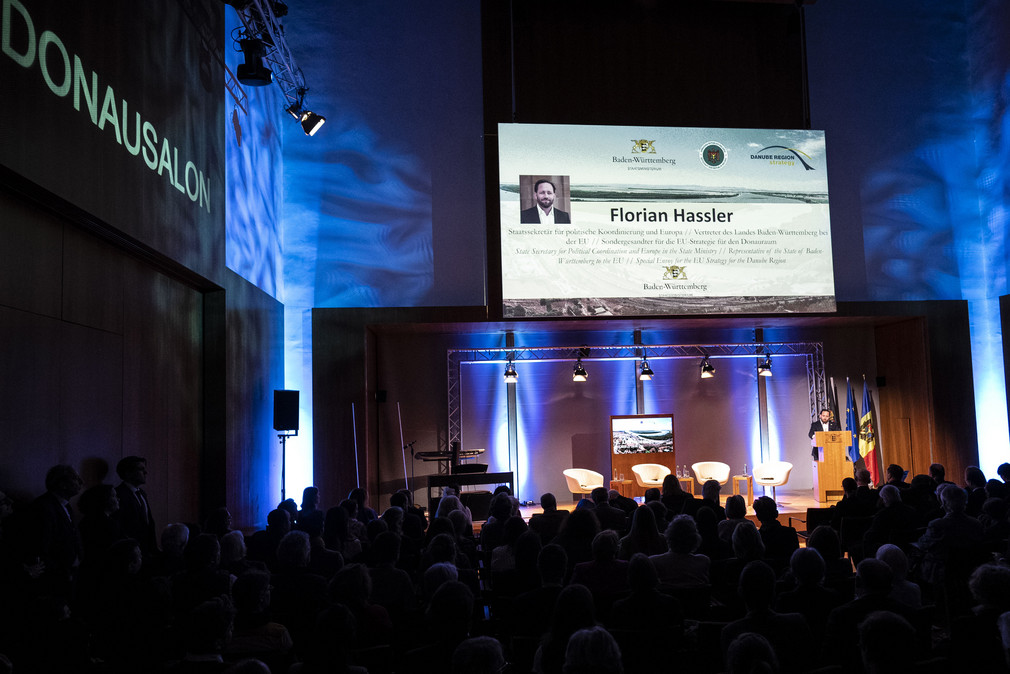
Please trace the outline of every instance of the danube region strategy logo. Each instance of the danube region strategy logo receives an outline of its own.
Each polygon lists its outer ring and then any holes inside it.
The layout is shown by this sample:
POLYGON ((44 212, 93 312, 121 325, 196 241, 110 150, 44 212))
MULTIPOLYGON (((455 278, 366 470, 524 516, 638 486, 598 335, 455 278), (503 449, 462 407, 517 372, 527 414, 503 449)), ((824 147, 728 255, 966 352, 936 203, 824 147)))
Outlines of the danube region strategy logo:
POLYGON ((686 266, 680 266, 673 265, 664 267, 665 270, 662 279, 665 280, 687 280, 686 270, 686 266))
POLYGON ((721 144, 714 141, 710 141, 703 146, 699 153, 701 160, 706 167, 712 169, 719 169, 726 163, 728 153, 725 147, 721 144))

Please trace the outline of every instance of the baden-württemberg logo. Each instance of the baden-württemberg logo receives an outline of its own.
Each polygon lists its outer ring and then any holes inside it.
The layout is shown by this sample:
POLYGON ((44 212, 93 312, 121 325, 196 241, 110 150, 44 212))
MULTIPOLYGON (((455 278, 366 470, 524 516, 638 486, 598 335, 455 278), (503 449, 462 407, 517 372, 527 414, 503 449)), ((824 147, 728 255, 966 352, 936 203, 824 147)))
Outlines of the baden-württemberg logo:
POLYGON ((671 265, 664 268, 663 280, 687 280, 686 270, 686 266, 681 266, 671 265))
POLYGON ((643 139, 639 140, 633 140, 632 154, 656 154, 656 150, 654 147, 655 140, 650 140, 643 139))
POLYGON ((711 141, 703 145, 699 153, 701 160, 706 167, 712 169, 719 169, 726 163, 728 152, 723 145, 715 141, 711 141))

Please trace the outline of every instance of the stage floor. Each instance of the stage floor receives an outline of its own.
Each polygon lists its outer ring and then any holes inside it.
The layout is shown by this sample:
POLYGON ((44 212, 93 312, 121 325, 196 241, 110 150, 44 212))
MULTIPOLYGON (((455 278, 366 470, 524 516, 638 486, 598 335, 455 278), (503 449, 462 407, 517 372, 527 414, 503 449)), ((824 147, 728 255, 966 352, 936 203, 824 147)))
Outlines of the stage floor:
MULTIPOLYGON (((784 525, 788 525, 789 516, 805 518, 807 508, 826 507, 838 502, 833 499, 827 503, 818 503, 814 489, 798 490, 790 490, 786 488, 777 488, 775 494, 779 512, 779 519, 784 525)), ((532 515, 543 511, 539 504, 520 506, 521 515, 528 521, 532 515)), ((565 502, 559 500, 558 507, 570 511, 574 510, 577 502, 572 500, 565 502)), ((748 504, 748 517, 754 519, 753 508, 748 504)), ((721 503, 725 505, 726 496, 721 496, 721 503)), ((760 497, 760 490, 757 490, 760 497)))

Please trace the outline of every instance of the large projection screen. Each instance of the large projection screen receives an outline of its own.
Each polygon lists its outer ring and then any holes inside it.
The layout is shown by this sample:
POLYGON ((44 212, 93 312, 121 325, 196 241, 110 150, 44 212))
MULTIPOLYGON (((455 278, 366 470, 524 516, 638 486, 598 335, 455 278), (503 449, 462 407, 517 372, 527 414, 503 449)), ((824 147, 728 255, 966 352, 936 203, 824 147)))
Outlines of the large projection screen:
POLYGON ((499 124, 502 299, 504 317, 827 312, 835 311, 824 132, 818 131, 519 124, 499 124))

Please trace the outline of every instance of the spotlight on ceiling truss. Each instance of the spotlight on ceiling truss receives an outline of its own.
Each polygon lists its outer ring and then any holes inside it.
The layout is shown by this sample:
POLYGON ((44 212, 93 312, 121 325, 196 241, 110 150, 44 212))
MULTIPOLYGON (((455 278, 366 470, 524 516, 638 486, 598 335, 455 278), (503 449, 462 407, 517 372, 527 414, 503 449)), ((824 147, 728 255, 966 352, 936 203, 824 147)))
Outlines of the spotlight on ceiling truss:
POLYGON ((701 370, 700 374, 700 378, 704 379, 707 378, 713 378, 715 375, 716 369, 710 362, 709 356, 706 354, 703 359, 700 366, 701 370))
POLYGON ((581 357, 580 355, 573 370, 573 381, 580 382, 585 382, 588 378, 588 374, 583 365, 581 357))
POLYGON ((504 381, 509 384, 515 384, 518 379, 518 375, 514 365, 511 359, 506 363, 507 365, 504 374, 504 381))
POLYGON ((242 25, 233 31, 232 36, 237 49, 241 49, 246 62, 238 67, 237 78, 243 84, 250 86, 265 86, 272 82, 277 84, 284 95, 287 111, 299 122, 305 134, 312 137, 325 122, 325 117, 307 109, 305 105, 305 96, 308 90, 303 73, 296 63, 286 42, 283 27, 277 19, 286 15, 288 11, 287 5, 277 0, 226 0, 236 11, 242 25))
POLYGON ((758 376, 771 377, 772 375, 771 355, 767 350, 764 355, 764 359, 758 366, 758 376))
POLYGON ((639 378, 641 381, 645 381, 652 380, 654 376, 654 373, 650 366, 646 358, 643 356, 641 363, 639 378))

